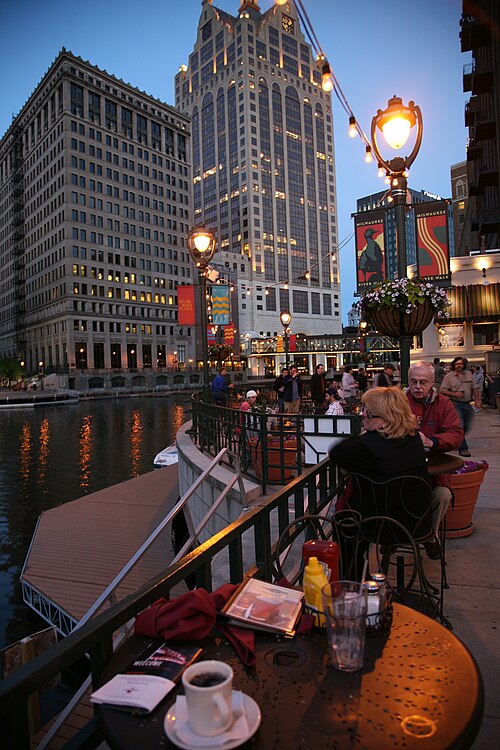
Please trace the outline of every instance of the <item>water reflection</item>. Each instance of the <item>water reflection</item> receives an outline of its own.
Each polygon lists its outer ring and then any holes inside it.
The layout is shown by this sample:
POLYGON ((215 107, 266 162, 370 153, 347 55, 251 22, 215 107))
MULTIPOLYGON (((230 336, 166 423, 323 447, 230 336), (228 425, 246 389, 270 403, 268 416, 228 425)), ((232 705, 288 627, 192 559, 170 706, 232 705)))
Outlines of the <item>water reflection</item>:
POLYGON ((90 467, 92 455, 92 419, 91 415, 87 414, 83 416, 80 430, 79 451, 80 479, 80 487, 87 493, 90 483, 90 467))
POLYGON ((131 459, 131 477, 139 476, 141 472, 140 471, 141 447, 143 438, 143 430, 140 411, 136 409, 132 412, 131 419, 130 435, 131 445, 130 455, 131 459))
POLYGON ((38 471, 38 485, 45 494, 48 491, 45 483, 47 470, 47 466, 49 454, 49 449, 50 433, 49 422, 47 418, 41 419, 39 430, 39 442, 40 448, 39 448, 38 471))
POLYGON ((190 400, 188 395, 172 397, 138 397, 88 401, 65 407, 39 407, 30 411, 18 410, 0 411, 0 441, 2 461, 2 481, 0 485, 0 648, 44 627, 44 623, 23 604, 19 577, 39 515, 53 507, 153 470, 153 459, 160 450, 174 442, 176 432, 185 419, 185 408, 190 400))
POLYGON ((28 481, 30 472, 31 458, 31 426, 26 422, 22 425, 19 446, 19 474, 24 483, 28 481))

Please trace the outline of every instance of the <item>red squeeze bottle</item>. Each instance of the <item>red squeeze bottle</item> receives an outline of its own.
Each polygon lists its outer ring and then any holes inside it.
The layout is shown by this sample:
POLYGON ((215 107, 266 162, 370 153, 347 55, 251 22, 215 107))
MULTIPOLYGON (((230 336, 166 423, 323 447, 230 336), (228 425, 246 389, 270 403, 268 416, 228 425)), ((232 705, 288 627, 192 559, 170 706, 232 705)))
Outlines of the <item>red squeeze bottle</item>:
POLYGON ((326 576, 329 582, 335 581, 339 581, 339 549, 337 543, 323 540, 311 540, 304 543, 302 549, 302 554, 305 566, 307 565, 310 557, 315 556, 323 568, 326 576))

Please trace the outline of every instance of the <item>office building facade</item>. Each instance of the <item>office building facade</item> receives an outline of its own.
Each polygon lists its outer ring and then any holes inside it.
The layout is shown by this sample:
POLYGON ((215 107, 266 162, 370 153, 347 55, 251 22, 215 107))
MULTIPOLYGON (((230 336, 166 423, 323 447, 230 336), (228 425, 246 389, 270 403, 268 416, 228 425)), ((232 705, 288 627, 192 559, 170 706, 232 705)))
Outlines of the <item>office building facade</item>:
POLYGON ((175 109, 62 50, 0 142, 0 356, 20 358, 29 372, 41 365, 45 372, 153 369, 186 364, 194 359, 194 331, 177 326, 177 285, 191 282, 193 274, 186 241, 190 220, 189 120, 175 109))
POLYGON ((471 206, 468 193, 468 184, 467 161, 462 162, 452 165, 450 171, 453 218, 454 238, 454 245, 451 254, 455 256, 461 256, 468 255, 469 251, 473 249, 471 245, 472 240, 471 235, 471 215, 470 217, 471 206))
POLYGON ((470 228, 472 249, 488 250, 500 247, 500 41, 499 37, 500 19, 500 3, 496 0, 464 0, 460 34, 462 52, 472 52, 472 61, 463 66, 463 90, 471 95, 465 109, 465 124, 469 129, 467 153, 467 165, 470 207, 470 228))
POLYGON ((270 337, 280 332, 279 312, 286 309, 292 313, 292 332, 310 333, 341 332, 341 317, 337 239, 333 129, 331 96, 322 91, 320 68, 303 36, 294 6, 290 3, 275 5, 262 14, 257 2, 240 1, 238 12, 233 16, 215 7, 210 0, 202 0, 196 41, 187 65, 182 65, 175 81, 176 106, 192 118, 193 212, 195 223, 202 222, 215 231, 218 247, 217 262, 237 275, 241 335, 251 332, 270 337))

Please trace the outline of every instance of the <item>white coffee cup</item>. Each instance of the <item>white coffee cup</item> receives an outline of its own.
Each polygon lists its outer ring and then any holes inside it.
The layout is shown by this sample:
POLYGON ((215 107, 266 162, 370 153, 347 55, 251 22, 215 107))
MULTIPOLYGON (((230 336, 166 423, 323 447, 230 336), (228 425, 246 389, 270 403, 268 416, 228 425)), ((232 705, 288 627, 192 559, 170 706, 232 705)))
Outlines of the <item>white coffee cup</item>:
POLYGON ((193 732, 199 735, 208 737, 218 735, 230 728, 233 719, 232 700, 233 670, 229 665, 221 661, 213 660, 199 662, 188 667, 182 674, 182 681, 185 691, 188 715, 188 723, 193 732), (215 682, 218 676, 219 680, 215 682))

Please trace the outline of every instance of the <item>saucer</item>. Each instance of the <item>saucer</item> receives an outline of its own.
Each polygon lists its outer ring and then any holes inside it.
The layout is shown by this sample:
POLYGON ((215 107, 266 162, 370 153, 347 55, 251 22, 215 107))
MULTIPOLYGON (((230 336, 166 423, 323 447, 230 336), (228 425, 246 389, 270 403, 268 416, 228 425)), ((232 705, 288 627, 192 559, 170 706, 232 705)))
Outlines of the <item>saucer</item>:
POLYGON ((240 703, 241 709, 245 715, 248 730, 241 736, 231 738, 230 734, 231 730, 212 737, 203 737, 190 732, 193 736, 193 743, 189 742, 185 739, 181 739, 178 735, 179 728, 187 730, 187 718, 184 710, 179 711, 176 701, 167 712, 164 721, 164 730, 169 740, 183 750, 199 750, 199 748, 220 748, 224 750, 230 750, 237 747, 250 739, 257 730, 261 721, 261 713, 258 704, 249 696, 242 692, 233 690, 233 705, 240 703))

